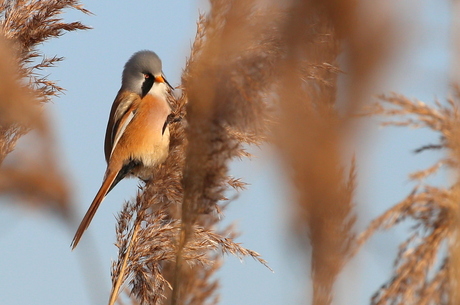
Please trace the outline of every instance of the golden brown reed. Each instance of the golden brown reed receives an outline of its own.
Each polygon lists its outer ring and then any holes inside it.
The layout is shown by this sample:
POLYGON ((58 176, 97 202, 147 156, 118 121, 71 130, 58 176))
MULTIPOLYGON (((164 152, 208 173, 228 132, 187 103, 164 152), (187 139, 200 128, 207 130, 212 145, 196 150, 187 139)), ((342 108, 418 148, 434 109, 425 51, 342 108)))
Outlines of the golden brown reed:
POLYGON ((336 78, 338 47, 334 31, 326 18, 320 12, 315 12, 310 4, 306 2, 291 8, 289 20, 286 21, 284 32, 287 56, 284 60, 279 62, 280 82, 278 92, 282 114, 277 136, 277 143, 292 176, 293 183, 297 189, 298 204, 294 206, 293 215, 296 225, 296 231, 302 246, 306 251, 311 245, 312 257, 311 261, 314 287, 313 304, 326 304, 330 302, 332 284, 340 266, 339 260, 344 256, 340 251, 341 242, 348 232, 340 232, 341 218, 346 217, 348 212, 345 205, 343 211, 338 210, 342 205, 337 191, 340 182, 338 161, 339 155, 337 124, 339 123, 332 107, 335 101, 336 78))
POLYGON ((286 57, 278 63, 280 83, 278 91, 281 114, 281 119, 275 140, 292 177, 292 183, 296 188, 297 202, 293 209, 297 235, 306 252, 311 247, 311 263, 313 286, 312 304, 331 304, 333 297, 333 284, 338 274, 351 255, 356 240, 352 230, 355 220, 353 198, 356 185, 355 160, 342 164, 347 158, 344 147, 354 136, 349 115, 354 113, 365 100, 366 95, 373 84, 376 73, 387 57, 392 45, 392 28, 388 26, 386 16, 374 5, 371 10, 362 10, 363 3, 359 1, 338 0, 318 1, 296 1, 290 8, 283 32, 286 57), (337 97, 337 78, 340 70, 346 70, 346 90, 341 90, 337 97), (343 55, 339 66, 339 54, 343 55))
POLYGON ((0 2, 0 11, 2 12, 1 27, 5 37, 10 40, 14 41, 16 45, 15 49, 16 55, 19 59, 20 75, 28 80, 28 84, 37 94, 36 98, 43 102, 47 102, 50 98, 54 96, 63 89, 54 82, 40 75, 39 71, 53 66, 64 58, 61 57, 45 57, 37 48, 40 44, 52 38, 56 38, 62 36, 65 32, 90 29, 89 27, 77 22, 68 23, 63 21, 61 15, 65 9, 76 9, 87 14, 91 13, 82 7, 78 0, 65 0, 61 1, 49 0, 42 1, 22 0, 5 1, 5 0, 0 2))
POLYGON ((383 122, 383 126, 394 126, 414 128, 427 128, 440 134, 440 144, 424 146, 416 151, 446 148, 447 156, 421 170, 408 175, 416 184, 408 196, 382 215, 376 218, 357 240, 358 247, 362 245, 378 230, 387 230, 408 219, 415 223, 406 241, 401 244, 395 263, 394 273, 391 279, 380 288, 372 298, 372 304, 457 304, 458 296, 457 286, 459 270, 457 260, 458 256, 459 216, 460 183, 458 173, 460 162, 460 133, 459 88, 455 88, 455 97, 448 100, 446 105, 436 102, 433 107, 417 100, 412 100, 397 94, 380 97, 381 101, 369 109, 369 114, 387 116, 392 120, 383 122), (440 168, 446 168, 455 172, 455 180, 448 188, 429 185, 425 179, 438 172, 440 168), (447 252, 442 250, 447 245, 447 252))
POLYGON ((355 162, 341 164, 346 158, 343 145, 354 136, 347 113, 352 113, 363 101, 364 94, 372 84, 370 80, 384 58, 383 49, 376 53, 374 49, 377 45, 383 44, 385 36, 379 36, 379 27, 363 27, 366 17, 358 13, 356 1, 299 1, 290 7, 283 31, 283 45, 286 49, 286 57, 279 61, 277 67, 280 83, 277 91, 281 114, 281 119, 275 139, 296 188, 297 202, 293 209, 297 235, 306 252, 311 247, 312 255, 311 262, 313 285, 313 304, 328 304, 332 302, 334 281, 349 257, 354 237, 352 230, 355 220, 353 209, 353 195, 355 187, 355 162), (338 55, 346 50, 343 63, 347 68, 347 90, 337 97, 337 81, 339 70, 338 55), (344 168, 349 168, 349 174, 344 173, 344 168))
POLYGON ((59 16, 66 8, 74 8, 87 13, 76 1, 0 1, 0 72, 0 144, 0 192, 18 195, 27 199, 27 203, 34 207, 46 207, 67 214, 69 199, 69 189, 58 167, 53 141, 47 123, 46 115, 43 111, 41 104, 48 101, 62 90, 56 83, 47 79, 40 71, 53 66, 63 58, 56 57, 47 58, 37 50, 38 45, 52 38, 58 37, 69 31, 87 29, 87 27, 78 22, 69 23, 63 22, 59 16), (19 149, 5 162, 5 158, 15 149, 18 139, 33 129, 36 131, 29 137, 24 149, 19 149))

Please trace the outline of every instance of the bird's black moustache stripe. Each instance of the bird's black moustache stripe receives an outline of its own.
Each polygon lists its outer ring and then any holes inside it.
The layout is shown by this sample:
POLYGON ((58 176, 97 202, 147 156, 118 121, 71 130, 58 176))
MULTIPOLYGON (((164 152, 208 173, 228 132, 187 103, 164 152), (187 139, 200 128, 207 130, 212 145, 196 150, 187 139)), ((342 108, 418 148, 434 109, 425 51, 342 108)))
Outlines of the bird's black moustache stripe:
POLYGON ((141 88, 142 92, 142 97, 144 97, 149 92, 152 87, 154 83, 154 78, 152 77, 147 77, 149 78, 145 78, 143 83, 142 84, 141 88))

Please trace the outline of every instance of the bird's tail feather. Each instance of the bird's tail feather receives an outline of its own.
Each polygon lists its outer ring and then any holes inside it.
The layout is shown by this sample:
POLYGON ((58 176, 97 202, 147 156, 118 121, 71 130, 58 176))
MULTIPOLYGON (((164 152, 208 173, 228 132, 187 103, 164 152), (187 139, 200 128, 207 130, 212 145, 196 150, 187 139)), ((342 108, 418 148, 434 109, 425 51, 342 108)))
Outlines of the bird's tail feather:
POLYGON ((76 247, 80 240, 84 232, 88 227, 92 220, 99 206, 107 194, 111 189, 118 174, 118 171, 111 171, 109 168, 102 185, 99 190, 89 208, 80 224, 78 228, 71 244, 72 251, 76 247))

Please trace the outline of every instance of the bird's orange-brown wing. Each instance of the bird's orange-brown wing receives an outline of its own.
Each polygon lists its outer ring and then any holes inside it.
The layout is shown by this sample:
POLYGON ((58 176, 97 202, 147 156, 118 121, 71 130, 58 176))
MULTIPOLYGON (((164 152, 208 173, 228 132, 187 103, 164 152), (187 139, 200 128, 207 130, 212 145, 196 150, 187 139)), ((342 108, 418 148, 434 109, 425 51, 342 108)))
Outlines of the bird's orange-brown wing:
POLYGON ((107 126, 105 138, 104 149, 105 157, 108 164, 108 162, 113 148, 116 135, 119 129, 120 124, 126 116, 125 116, 134 103, 140 101, 140 96, 134 93, 123 91, 119 91, 113 103, 110 114, 107 126))

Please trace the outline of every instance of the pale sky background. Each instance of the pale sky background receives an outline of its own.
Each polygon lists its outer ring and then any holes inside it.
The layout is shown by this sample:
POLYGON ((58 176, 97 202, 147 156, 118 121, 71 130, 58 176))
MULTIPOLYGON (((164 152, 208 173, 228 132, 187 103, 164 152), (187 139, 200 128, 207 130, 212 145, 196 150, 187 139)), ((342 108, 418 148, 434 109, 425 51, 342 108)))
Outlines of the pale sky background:
MULTIPOLYGON (((68 91, 47 107, 50 111, 63 167, 74 187, 74 208, 82 217, 99 187, 106 166, 103 155, 103 140, 110 106, 120 86, 122 68, 127 59, 138 50, 151 49, 161 57, 165 74, 172 85, 177 85, 196 30, 195 24, 199 11, 207 9, 204 1, 100 1, 85 1, 84 6, 96 15, 88 16, 74 10, 64 15, 67 22, 79 20, 95 29, 67 34, 44 45, 43 50, 49 56, 58 55, 67 58, 57 67, 46 71, 50 79, 56 80, 68 91)), ((120 182, 104 201, 78 248, 72 253, 69 248, 74 231, 48 213, 27 211, 4 198, 0 200, 0 305, 45 304, 106 304, 110 288, 110 263, 118 255, 114 242, 115 217, 123 202, 136 194, 136 179, 120 182), (83 262, 82 256, 92 257, 83 262)), ((307 260, 299 254, 289 231, 288 207, 290 199, 276 153, 268 147, 252 150, 258 158, 232 164, 232 174, 251 184, 227 210, 224 224, 236 222, 242 234, 236 241, 262 254, 276 272, 270 271, 249 257, 241 263, 237 258, 228 257, 220 273, 222 305, 239 304, 310 304, 309 268, 307 260)), ((451 9, 449 1, 429 0, 386 1, 399 26, 401 50, 386 67, 384 77, 374 93, 397 92, 429 102, 437 98, 442 101, 448 96, 452 58, 450 35, 451 9)), ((433 161, 440 154, 431 152, 415 155, 412 151, 422 145, 436 142, 437 135, 423 131, 378 128, 375 121, 368 121, 364 126, 366 130, 356 142, 359 177, 357 230, 362 230, 372 219, 406 196, 413 185, 407 180, 407 174, 433 161)), ((370 296, 389 278, 398 243, 402 241, 408 225, 386 233, 380 233, 346 266, 337 283, 335 304, 368 304, 370 296)))

